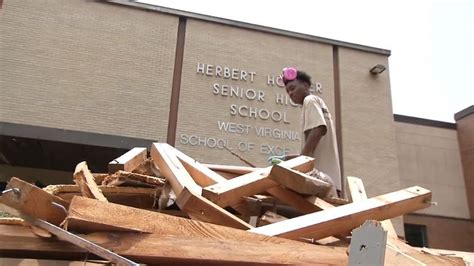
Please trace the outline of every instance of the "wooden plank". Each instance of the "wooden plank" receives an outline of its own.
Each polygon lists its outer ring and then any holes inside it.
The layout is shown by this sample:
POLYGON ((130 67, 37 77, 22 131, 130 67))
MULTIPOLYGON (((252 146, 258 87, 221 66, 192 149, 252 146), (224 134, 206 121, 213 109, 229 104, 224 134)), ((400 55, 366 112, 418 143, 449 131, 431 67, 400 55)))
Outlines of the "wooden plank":
POLYGON ((107 202, 107 200, 98 187, 96 183, 92 174, 88 168, 87 164, 85 161, 78 164, 75 169, 74 174, 74 182, 80 187, 82 196, 96 199, 102 201, 107 202))
POLYGON ((95 259, 99 257, 88 253, 85 249, 76 246, 68 242, 59 240, 52 238, 45 239, 34 234, 29 227, 16 225, 4 225, 0 224, 0 258, 10 257, 25 258, 25 257, 32 258, 64 259, 62 260, 74 259, 81 260, 86 259, 88 254, 90 259, 95 259))
POLYGON ((73 244, 103 258, 108 260, 113 263, 120 265, 134 266, 138 266, 139 264, 134 262, 98 245, 80 237, 46 221, 32 217, 19 211, 14 215, 17 215, 32 225, 40 228, 56 236, 60 239, 73 244))
POLYGON ((352 203, 311 214, 305 215, 277 223, 264 226, 249 230, 251 232, 258 233, 270 236, 278 236, 293 239, 297 239, 303 237, 319 239, 347 231, 355 228, 361 225, 364 221, 369 219, 378 220, 383 220, 401 215, 421 209, 426 208, 430 206, 431 195, 430 191, 420 187, 415 186, 406 189, 386 194, 360 202, 352 203))
POLYGON ((146 160, 147 156, 147 149, 142 147, 135 147, 127 152, 121 156, 108 163, 108 171, 110 175, 120 170, 124 171, 131 172, 146 160))
POLYGON ((188 219, 140 209, 128 207, 116 204, 102 202, 82 197, 74 197, 70 205, 68 216, 65 223, 68 229, 78 232, 86 233, 106 231, 123 231, 149 233, 164 235, 179 235, 197 238, 201 238, 226 239, 238 241, 244 240, 248 241, 282 243, 299 243, 287 239, 270 237, 251 233, 247 231, 227 227, 188 219))
MULTIPOLYGON (((312 196, 305 198, 298 194, 280 186, 279 186, 268 189, 267 192, 300 212, 304 214, 308 214, 335 207, 331 204, 315 196, 312 196)), ((346 231, 334 235, 339 239, 346 241, 346 237, 350 235, 350 231, 346 231)))
POLYGON ((331 188, 331 184, 308 175, 280 165, 273 166, 269 176, 269 178, 286 187, 294 191, 302 194, 311 195, 316 195, 320 197, 325 197, 329 192, 331 188))
MULTIPOLYGON (((171 146, 167 144, 162 144, 168 147, 168 149, 174 153, 184 166, 187 171, 191 176, 196 183, 200 186, 207 186, 215 184, 221 182, 225 182, 227 179, 203 165, 198 162, 180 151, 171 146)), ((232 208, 237 211, 241 214, 247 217, 251 214, 251 209, 245 201, 241 199, 240 202, 231 205, 232 208)), ((192 215, 192 217, 197 219, 202 218, 198 220, 212 222, 201 215, 192 215)), ((221 210, 216 209, 214 212, 221 213, 221 210)), ((214 223, 220 224, 216 219, 214 223)), ((206 212, 209 214, 212 212, 206 212)))
POLYGON ((347 265, 347 256, 343 247, 336 248, 304 244, 299 245, 284 243, 279 244, 264 242, 256 242, 225 240, 219 240, 207 238, 192 238, 184 236, 175 236, 152 234, 143 235, 128 233, 113 234, 109 233, 95 233, 84 237, 106 248, 112 248, 118 253, 140 262, 155 265, 159 264, 168 265, 286 265, 290 264, 307 265, 347 265))
MULTIPOLYGON (((240 254, 239 249, 243 247, 245 251, 254 250, 252 258, 259 261, 254 262, 267 263, 276 265, 285 263, 287 259, 289 264, 298 263, 298 254, 291 250, 297 250, 306 259, 311 260, 308 264, 316 264, 319 260, 328 265, 347 265, 348 258, 345 254, 347 247, 341 247, 310 245, 297 242, 281 245, 266 245, 261 242, 248 242, 228 240, 224 241, 214 238, 200 238, 184 236, 173 236, 161 234, 139 234, 115 232, 111 233, 102 232, 80 236, 86 239, 114 251, 119 254, 141 263, 171 265, 252 265, 249 260, 247 252, 240 254), (232 255, 231 262, 217 259, 232 255), (275 262, 264 261, 276 253, 275 262), (288 257, 282 259, 287 253, 288 257), (308 258, 314 254, 314 258, 308 258)), ((82 249, 67 242, 54 239, 43 239, 33 234, 29 228, 21 226, 0 225, 0 257, 17 257, 24 258, 26 255, 31 258, 73 260, 98 259, 95 255, 89 253, 82 249)), ((415 255, 419 261, 429 265, 464 265, 461 259, 436 256, 419 252, 415 255)), ((411 264, 386 264, 390 265, 413 265, 411 264)))
MULTIPOLYGON (((103 193, 107 195, 121 194, 146 195, 150 195, 156 192, 158 190, 155 188, 131 187, 121 186, 123 187, 115 187, 99 186, 103 193)), ((76 193, 77 196, 80 192, 80 187, 77 185, 51 185, 42 189, 51 194, 55 195, 59 195, 65 193, 76 193)))
POLYGON ((319 209, 324 210, 332 208, 336 207, 335 206, 328 202, 316 196, 310 196, 306 198, 306 202, 307 201, 314 205, 318 207, 319 209))
MULTIPOLYGON (((382 226, 387 232, 387 242, 385 256, 385 264, 390 265, 427 265, 409 255, 398 248, 397 246, 401 246, 405 247, 405 250, 408 249, 413 252, 413 248, 405 244, 399 240, 396 232, 390 220, 385 220, 380 222, 382 226)), ((360 178, 349 176, 347 178, 349 191, 353 202, 361 202, 368 199, 363 182, 360 178)))
MULTIPOLYGON (((368 199, 365 189, 364 185, 361 179, 356 177, 350 176, 348 176, 347 179, 349 191, 353 202, 360 202, 368 199)), ((393 225, 390 220, 383 220, 385 221, 381 221, 382 227, 386 230, 389 237, 393 238, 398 239, 398 237, 393 225)))
POLYGON ((151 186, 162 186, 165 184, 165 180, 163 178, 152 176, 135 173, 120 170, 109 176, 103 180, 102 185, 109 186, 114 186, 121 185, 129 181, 135 182, 138 186, 141 183, 147 184, 151 186))
POLYGON ((253 228, 250 224, 246 223, 237 217, 225 210, 203 197, 195 194, 190 191, 185 187, 176 201, 176 204, 191 217, 197 220, 239 229, 243 229, 247 230, 253 228))
MULTIPOLYGON (((272 166, 259 170, 222 182, 203 188, 203 195, 218 205, 224 207, 228 206, 241 200, 241 196, 248 196, 260 193, 272 187, 278 186, 278 183, 268 178, 270 172, 272 167, 272 166)), ((302 172, 306 172, 314 168, 314 159, 306 156, 299 156, 299 157, 286 161, 280 163, 282 166, 295 169, 302 172)))
MULTIPOLYGON (((110 233, 102 232, 83 235, 81 237, 105 248, 110 249, 119 254, 140 263, 154 265, 284 265, 297 263, 303 265, 318 265, 317 261, 325 265, 343 265, 347 263, 347 256, 344 248, 322 247, 295 242, 280 244, 260 242, 253 242, 226 240, 221 240, 210 238, 192 238, 185 236, 176 236, 153 234, 140 234, 117 232, 110 233)), ((21 257, 27 255, 27 257, 69 260, 73 259, 77 260, 86 259, 86 251, 67 242, 54 239, 44 240, 32 234, 28 228, 19 226, 0 226, 0 257, 21 257)), ((89 253, 88 259, 96 259, 97 257, 89 253)))
MULTIPOLYGON (((308 214, 332 208, 335 208, 335 206, 331 204, 316 196, 312 196, 305 198, 294 192, 284 188, 280 187, 275 187, 268 190, 268 192, 285 203, 299 211, 304 214, 308 214)), ((347 232, 342 232, 335 235, 338 239, 346 241, 347 236, 350 236, 350 231, 345 231, 347 232)))
POLYGON ((300 212, 306 214, 316 212, 324 209, 319 206, 309 201, 297 193, 279 186, 277 186, 267 189, 267 192, 280 200, 285 203, 294 208, 300 212))
POLYGON ((151 149, 151 156, 154 162, 159 168, 161 173, 167 180, 171 185, 177 197, 185 187, 197 195, 201 195, 203 189, 198 185, 195 182, 183 165, 172 151, 170 151, 168 147, 162 143, 153 143, 151 149))
POLYGON ((215 172, 211 170, 197 161, 178 150, 168 144, 161 144, 168 147, 168 149, 173 152, 180 161, 196 183, 200 186, 203 187, 228 180, 215 172))
POLYGON ((458 260, 458 258, 454 258, 443 256, 427 256, 427 254, 418 250, 418 248, 415 248, 407 244, 402 241, 390 241, 387 245, 388 249, 393 251, 387 263, 389 265, 466 265, 462 260, 458 260), (401 263, 399 264, 393 264, 395 263, 401 263))
MULTIPOLYGON (((99 186, 99 188, 107 198, 109 202, 115 203, 138 208, 148 209, 152 209, 158 199, 161 192, 162 188, 129 187, 123 186, 115 187, 99 186)), ((66 201, 70 202, 74 196, 78 196, 81 195, 79 186, 75 185, 50 185, 42 189, 58 197, 66 201)))
POLYGON ((104 260, 100 261, 101 260, 93 261, 78 261, 64 260, 42 259, 17 258, 0 258, 0 265, 29 265, 40 266, 44 265, 65 266, 110 266, 110 262, 104 260))
POLYGON ((347 177, 348 186, 352 202, 360 202, 368 199, 362 180, 359 178, 351 176, 347 177))
POLYGON ((264 169, 262 168, 257 168, 245 166, 235 166, 227 165, 209 164, 204 164, 202 165, 214 171, 226 172, 232 174, 242 175, 250 173, 259 170, 264 169))
POLYGON ((69 203, 56 196, 52 195, 29 183, 15 177, 12 177, 7 185, 6 189, 18 189, 19 193, 10 192, 4 193, 0 198, 0 205, 3 204, 0 209, 5 209, 8 213, 10 208, 17 209, 27 214, 58 225, 66 218, 66 210, 69 205, 69 203), (57 204, 63 208, 53 205, 53 203, 57 204))

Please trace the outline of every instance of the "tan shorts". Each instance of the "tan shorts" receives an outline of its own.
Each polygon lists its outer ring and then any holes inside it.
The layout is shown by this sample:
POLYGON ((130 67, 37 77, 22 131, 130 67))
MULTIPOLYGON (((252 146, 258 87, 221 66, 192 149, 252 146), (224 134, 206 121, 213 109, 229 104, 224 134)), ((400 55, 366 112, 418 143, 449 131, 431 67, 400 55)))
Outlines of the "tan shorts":
POLYGON ((331 188, 327 196, 328 197, 338 197, 337 194, 336 190, 335 185, 332 178, 328 175, 323 172, 318 170, 319 169, 314 168, 313 170, 307 173, 305 174, 307 174, 318 179, 326 182, 330 184, 331 184, 331 188))

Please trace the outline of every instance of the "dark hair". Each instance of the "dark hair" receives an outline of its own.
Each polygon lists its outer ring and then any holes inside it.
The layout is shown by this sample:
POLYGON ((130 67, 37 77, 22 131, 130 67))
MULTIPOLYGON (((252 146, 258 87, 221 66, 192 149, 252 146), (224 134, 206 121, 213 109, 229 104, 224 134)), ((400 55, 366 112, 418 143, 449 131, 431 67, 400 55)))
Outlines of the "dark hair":
MULTIPOLYGON (((299 80, 306 83, 310 86, 311 86, 311 76, 309 76, 306 72, 298 70, 297 73, 297 75, 295 79, 299 80)), ((289 81, 290 83, 290 81, 283 78, 283 81, 286 86, 289 81)))

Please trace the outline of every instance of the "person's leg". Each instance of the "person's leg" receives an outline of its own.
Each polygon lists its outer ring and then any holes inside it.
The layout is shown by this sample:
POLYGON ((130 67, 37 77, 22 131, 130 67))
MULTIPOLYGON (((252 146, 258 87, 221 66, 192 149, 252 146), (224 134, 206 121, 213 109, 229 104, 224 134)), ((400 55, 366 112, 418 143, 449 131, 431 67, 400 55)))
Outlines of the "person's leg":
POLYGON ((313 170, 307 173, 309 175, 318 179, 326 182, 330 184, 331 186, 331 188, 327 196, 325 197, 338 197, 338 196, 333 179, 328 175, 323 172, 318 170, 315 167, 313 170))

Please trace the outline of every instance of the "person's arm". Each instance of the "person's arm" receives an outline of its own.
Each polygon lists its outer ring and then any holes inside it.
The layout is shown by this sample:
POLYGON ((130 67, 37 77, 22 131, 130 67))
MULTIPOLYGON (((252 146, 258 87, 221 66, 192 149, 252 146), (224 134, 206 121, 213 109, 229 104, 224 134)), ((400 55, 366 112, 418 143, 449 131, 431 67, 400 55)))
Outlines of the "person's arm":
POLYGON ((303 149, 301 153, 302 154, 289 154, 285 156, 284 160, 289 160, 297 157, 301 155, 303 155, 311 157, 313 156, 314 151, 317 147, 321 138, 325 135, 327 131, 326 126, 322 125, 311 129, 304 132, 306 141, 303 149))
POLYGON ((319 143, 320 139, 326 134, 327 128, 326 130, 326 126, 322 125, 311 129, 304 132, 306 141, 302 151, 300 155, 312 156, 319 143))

